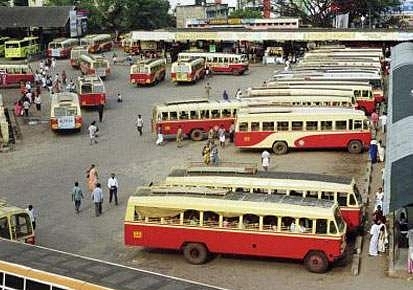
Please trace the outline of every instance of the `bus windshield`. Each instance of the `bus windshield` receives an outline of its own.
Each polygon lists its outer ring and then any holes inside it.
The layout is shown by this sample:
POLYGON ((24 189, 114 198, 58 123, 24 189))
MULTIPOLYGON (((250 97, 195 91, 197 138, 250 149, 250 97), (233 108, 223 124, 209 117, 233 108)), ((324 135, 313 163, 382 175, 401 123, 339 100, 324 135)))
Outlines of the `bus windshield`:
POLYGON ((102 61, 97 61, 94 63, 94 67, 97 68, 106 68, 107 66, 106 62, 102 61))
POLYGON ((71 116, 76 116, 77 114, 77 108, 73 106, 69 106, 71 107, 58 107, 54 108, 54 112, 56 117, 71 116))
POLYGON ((49 48, 54 49, 61 48, 62 47, 61 43, 50 43, 49 46, 49 48))
POLYGON ((5 44, 6 48, 19 48, 19 43, 7 43, 5 44))
POLYGON ((337 207, 334 214, 336 223, 338 227, 338 231, 340 232, 344 232, 345 228, 345 223, 343 219, 340 211, 337 207))

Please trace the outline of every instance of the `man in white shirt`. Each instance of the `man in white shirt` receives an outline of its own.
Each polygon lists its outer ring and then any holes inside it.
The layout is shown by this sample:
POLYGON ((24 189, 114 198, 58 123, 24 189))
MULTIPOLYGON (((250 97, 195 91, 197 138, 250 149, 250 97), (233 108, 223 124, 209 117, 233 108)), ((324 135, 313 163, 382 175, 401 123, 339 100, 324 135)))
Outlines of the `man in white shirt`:
POLYGON ((266 150, 265 149, 262 153, 261 158, 262 166, 264 170, 264 171, 268 171, 268 169, 270 162, 270 153, 266 150))
POLYGON ((101 188, 101 184, 97 182, 96 186, 91 195, 91 197, 95 205, 95 211, 96 217, 102 214, 102 213, 103 193, 101 188))
POLYGON ((96 139, 96 136, 97 128, 95 124, 96 124, 96 121, 93 121, 88 128, 89 135, 90 141, 90 145, 94 144, 93 143, 97 144, 98 143, 96 139))
POLYGON ((108 179, 107 184, 109 191, 109 203, 113 202, 112 201, 113 196, 115 200, 115 205, 118 205, 118 201, 117 192, 119 186, 117 178, 116 178, 114 173, 112 173, 110 178, 108 179))
POLYGON ((139 114, 137 118, 136 123, 137 131, 138 131, 140 136, 142 136, 143 128, 143 120, 141 115, 139 114))
POLYGON ((381 125, 381 129, 384 134, 386 131, 387 115, 383 113, 379 118, 380 123, 381 125))
POLYGON ((36 227, 36 225, 37 213, 33 207, 32 205, 28 205, 28 207, 26 208, 27 214, 28 212, 32 225, 34 231, 36 227))

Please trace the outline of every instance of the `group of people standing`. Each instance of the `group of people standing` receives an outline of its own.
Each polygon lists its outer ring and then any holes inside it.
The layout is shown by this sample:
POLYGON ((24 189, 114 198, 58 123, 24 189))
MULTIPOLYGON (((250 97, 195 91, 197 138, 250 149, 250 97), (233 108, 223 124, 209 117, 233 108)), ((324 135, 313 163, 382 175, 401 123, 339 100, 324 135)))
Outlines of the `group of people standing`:
MULTIPOLYGON (((95 165, 93 163, 86 172, 86 177, 88 190, 90 194, 91 198, 94 203, 95 207, 95 212, 96 216, 102 215, 102 206, 104 198, 103 189, 102 191, 101 185, 98 181, 98 173, 95 165)), ((111 172, 111 174, 107 181, 107 187, 109 191, 109 204, 114 200, 116 205, 118 205, 118 193, 119 183, 117 178, 115 174, 111 172)), ((72 190, 72 202, 74 203, 75 211, 78 215, 79 214, 82 201, 85 197, 80 187, 78 182, 76 181, 72 190)))

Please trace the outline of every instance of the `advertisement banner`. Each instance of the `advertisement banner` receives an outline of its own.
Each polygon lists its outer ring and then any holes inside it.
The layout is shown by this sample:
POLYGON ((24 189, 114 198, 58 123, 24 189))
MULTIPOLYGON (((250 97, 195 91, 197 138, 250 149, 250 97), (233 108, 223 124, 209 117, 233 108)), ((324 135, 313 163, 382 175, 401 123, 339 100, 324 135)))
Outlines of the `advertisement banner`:
POLYGON ((69 13, 70 23, 70 37, 77 37, 78 35, 78 30, 77 32, 78 27, 77 22, 77 14, 75 10, 71 10, 69 13))

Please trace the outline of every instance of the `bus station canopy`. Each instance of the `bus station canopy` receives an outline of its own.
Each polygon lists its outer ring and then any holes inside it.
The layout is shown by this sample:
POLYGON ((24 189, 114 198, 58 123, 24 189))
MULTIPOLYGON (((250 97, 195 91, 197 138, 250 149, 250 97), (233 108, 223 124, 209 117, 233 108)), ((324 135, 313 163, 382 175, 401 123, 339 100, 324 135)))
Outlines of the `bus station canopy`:
POLYGON ((37 27, 50 28, 57 28, 64 27, 68 23, 69 17, 69 11, 74 9, 72 6, 62 6, 40 7, 15 6, 13 7, 0 7, 0 29, 15 28, 37 27))
POLYGON ((387 213, 408 205, 413 204, 413 119, 413 108, 412 104, 413 92, 412 81, 413 83, 413 43, 403 43, 396 46, 392 49, 391 71, 389 81, 388 116, 387 120, 386 155, 384 179, 385 191, 385 197, 383 207, 384 212, 387 213))

